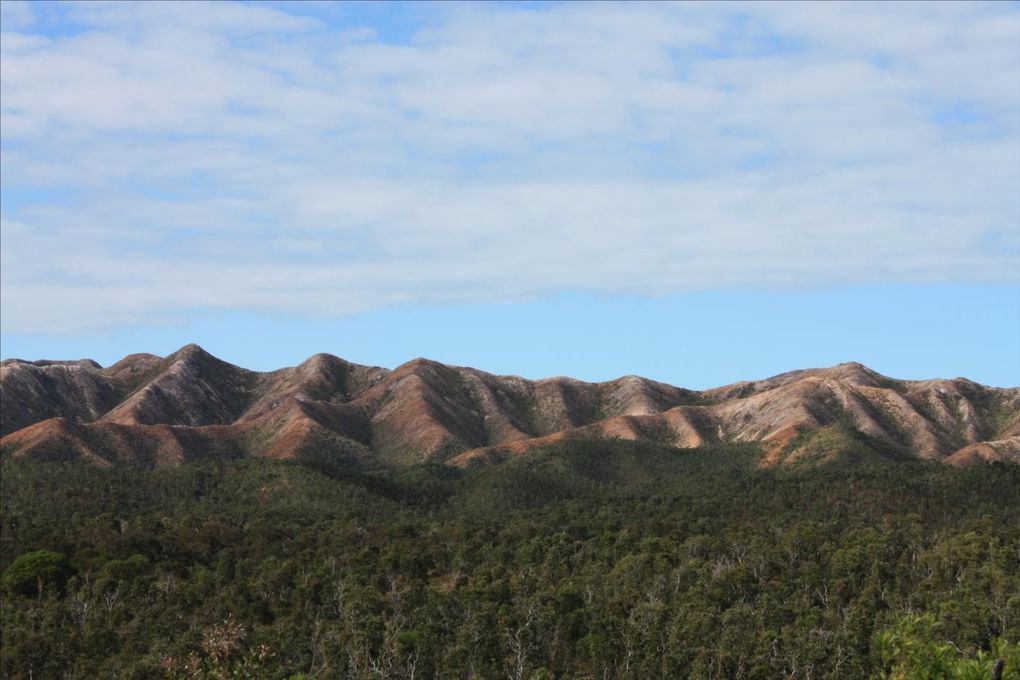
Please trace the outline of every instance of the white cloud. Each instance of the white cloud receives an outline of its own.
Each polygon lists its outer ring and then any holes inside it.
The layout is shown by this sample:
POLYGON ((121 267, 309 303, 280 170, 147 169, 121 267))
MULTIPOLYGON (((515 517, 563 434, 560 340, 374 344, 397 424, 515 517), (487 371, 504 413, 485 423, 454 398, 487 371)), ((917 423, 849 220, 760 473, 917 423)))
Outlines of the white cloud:
POLYGON ((245 4, 73 4, 69 19, 87 30, 49 35, 40 23, 14 22, 2 40, 3 136, 2 319, 5 332, 71 333, 166 319, 198 307, 342 314, 399 301, 521 298, 566 289, 654 294, 717 286, 795 286, 874 281, 1017 280, 1020 264, 1020 11, 1008 5, 753 5, 565 4, 526 10, 505 6, 443 5, 411 39, 398 43, 381 38, 381 27, 329 24, 280 9, 245 4))

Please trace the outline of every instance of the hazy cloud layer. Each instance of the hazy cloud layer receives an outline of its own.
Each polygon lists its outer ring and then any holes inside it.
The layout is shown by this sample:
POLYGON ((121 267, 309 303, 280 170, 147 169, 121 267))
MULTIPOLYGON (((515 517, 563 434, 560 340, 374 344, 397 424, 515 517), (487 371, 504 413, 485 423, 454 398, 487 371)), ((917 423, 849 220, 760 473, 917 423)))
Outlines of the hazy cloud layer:
POLYGON ((366 13, 361 5, 108 4, 36 5, 2 3, 2 319, 5 332, 78 333, 174 319, 197 308, 252 309, 333 315, 415 300, 507 300, 572 290, 657 294, 714 287, 797 286, 883 281, 1017 281, 1020 272, 1020 10, 1013 4, 689 4, 409 5, 366 13))

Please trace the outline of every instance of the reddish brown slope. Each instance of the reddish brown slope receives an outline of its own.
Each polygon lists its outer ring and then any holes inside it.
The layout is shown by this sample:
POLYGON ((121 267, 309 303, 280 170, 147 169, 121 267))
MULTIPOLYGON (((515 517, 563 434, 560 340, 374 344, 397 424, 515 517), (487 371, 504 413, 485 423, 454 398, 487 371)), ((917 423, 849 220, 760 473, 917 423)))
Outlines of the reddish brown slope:
POLYGON ((524 441, 591 424, 616 415, 658 413, 672 406, 697 399, 693 392, 635 377, 628 377, 602 384, 586 383, 568 378, 529 381, 515 376, 496 376, 475 369, 449 366, 422 359, 417 359, 401 366, 354 401, 372 414, 372 448, 390 461, 441 460, 473 448, 504 445, 524 441))
MULTIPOLYGON (((1009 458, 1020 441, 1020 389, 988 388, 966 380, 894 381, 857 364, 845 364, 830 368, 796 371, 762 381, 740 383, 700 393, 701 405, 686 405, 639 417, 610 417, 595 424, 565 430, 552 436, 501 446, 482 447, 456 456, 450 464, 465 465, 517 455, 556 438, 613 438, 651 440, 682 447, 697 446, 710 441, 764 441, 781 448, 798 435, 839 423, 919 457, 946 460, 963 448, 986 441, 999 458, 1009 458)), ((983 459, 992 458, 985 446, 983 459)), ((955 460, 974 459, 962 455, 955 460)))
MULTIPOLYGON (((356 442, 370 440, 366 416, 345 403, 353 392, 360 391, 386 373, 384 369, 357 366, 326 355, 317 355, 298 367, 262 374, 245 370, 219 360, 192 344, 163 359, 149 355, 132 355, 105 370, 90 362, 87 379, 114 396, 125 395, 117 404, 101 404, 87 410, 73 408, 77 394, 68 388, 61 399, 50 399, 45 391, 28 392, 28 398, 8 402, 8 395, 21 387, 24 371, 19 371, 13 382, 5 372, 3 410, 28 420, 34 412, 42 415, 34 427, 23 428, 2 438, 3 448, 24 455, 71 458, 80 457, 96 461, 133 461, 144 464, 165 464, 206 456, 235 456, 243 454, 290 457, 315 444, 338 443, 347 451, 365 451, 364 445, 356 442)), ((64 368, 45 367, 50 372, 62 375, 64 368)))
POLYGON ((5 435, 45 419, 61 415, 79 421, 94 420, 114 406, 118 401, 120 394, 114 383, 98 372, 98 365, 86 362, 26 362, 8 359, 0 367, 0 435, 5 435))
POLYGON ((4 449, 20 455, 85 458, 93 461, 168 464, 196 457, 251 455, 289 457, 308 451, 338 451, 396 462, 432 460, 461 465, 513 456, 558 438, 617 438, 656 441, 687 448, 718 440, 771 442, 781 448, 799 434, 841 424, 918 456, 956 461, 1010 457, 1020 430, 1020 390, 988 388, 965 380, 895 381, 856 364, 791 372, 764 380, 737 384, 697 393, 631 375, 601 384, 563 378, 532 381, 418 359, 391 370, 354 364, 322 353, 295 367, 261 374, 233 366, 190 344, 166 358, 134 354, 104 370, 93 362, 60 363, 7 361, 3 366, 4 449))
POLYGON ((196 345, 187 345, 149 369, 155 375, 102 417, 103 421, 128 425, 141 424, 191 425, 229 424, 238 418, 256 397, 257 374, 237 367, 213 357, 196 345))

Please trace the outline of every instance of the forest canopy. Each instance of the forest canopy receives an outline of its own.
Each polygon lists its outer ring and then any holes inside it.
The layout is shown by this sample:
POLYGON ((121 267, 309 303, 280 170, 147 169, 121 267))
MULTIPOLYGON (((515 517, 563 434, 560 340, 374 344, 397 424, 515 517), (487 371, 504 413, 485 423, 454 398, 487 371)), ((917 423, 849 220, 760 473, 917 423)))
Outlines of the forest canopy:
POLYGON ((459 470, 439 465, 368 467, 325 456, 300 461, 240 460, 206 462, 159 470, 8 459, 2 462, 2 644, 0 674, 6 678, 88 677, 301 678, 708 678, 988 677, 1000 659, 1005 677, 1017 677, 1020 631, 1020 466, 993 463, 961 470, 935 463, 863 457, 772 470, 758 468, 762 452, 755 446, 726 445, 693 451, 619 441, 564 442, 498 466, 459 470))

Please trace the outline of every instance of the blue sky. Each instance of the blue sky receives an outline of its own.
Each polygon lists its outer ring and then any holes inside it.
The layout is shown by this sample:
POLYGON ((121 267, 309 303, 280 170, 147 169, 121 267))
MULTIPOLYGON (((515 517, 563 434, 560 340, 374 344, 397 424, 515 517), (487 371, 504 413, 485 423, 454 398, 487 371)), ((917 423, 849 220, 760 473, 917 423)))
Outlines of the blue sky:
POLYGON ((3 357, 91 357, 105 364, 133 350, 166 353, 194 341, 226 359, 260 370, 291 364, 318 350, 389 367, 419 355, 499 372, 603 379, 630 372, 698 388, 797 368, 857 359, 895 377, 966 377, 996 385, 1020 385, 1020 8, 1015 3, 851 4, 643 4, 4 3, 0 63, 0 326, 3 357))

